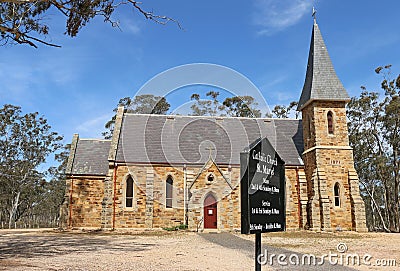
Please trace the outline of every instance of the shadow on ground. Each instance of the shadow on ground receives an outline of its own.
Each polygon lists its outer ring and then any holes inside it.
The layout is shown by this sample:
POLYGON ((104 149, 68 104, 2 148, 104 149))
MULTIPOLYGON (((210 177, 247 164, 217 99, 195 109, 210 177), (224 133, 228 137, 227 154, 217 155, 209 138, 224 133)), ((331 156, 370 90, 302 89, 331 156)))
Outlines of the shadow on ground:
POLYGON ((9 259, 18 257, 29 258, 48 256, 53 256, 62 255, 79 252, 108 251, 111 253, 117 253, 122 250, 127 251, 142 251, 147 250, 154 246, 155 244, 139 242, 137 241, 137 237, 131 236, 113 236, 113 239, 108 236, 99 236, 91 234, 72 234, 43 233, 34 235, 28 234, 15 235, 13 234, 0 235, 0 260, 9 259))
MULTIPOLYGON (((268 254, 268 261, 265 265, 266 265, 270 268, 277 270, 302 270, 306 271, 311 270, 322 270, 349 271, 353 271, 357 270, 346 266, 336 265, 331 265, 326 258, 323 265, 312 264, 300 266, 299 264, 298 266, 289 264, 289 260, 287 259, 284 261, 288 263, 288 265, 284 266, 279 264, 277 260, 277 256, 273 257, 272 264, 269 261, 272 254, 278 255, 283 254, 288 257, 292 255, 296 255, 301 261, 303 254, 288 250, 280 248, 273 247, 262 244, 262 252, 260 253, 268 254)), ((230 249, 239 250, 243 253, 250 257, 254 259, 255 255, 255 248, 254 241, 247 240, 230 233, 200 233, 199 235, 203 238, 210 242, 217 244, 230 249)), ((318 263, 319 259, 315 262, 318 263)))

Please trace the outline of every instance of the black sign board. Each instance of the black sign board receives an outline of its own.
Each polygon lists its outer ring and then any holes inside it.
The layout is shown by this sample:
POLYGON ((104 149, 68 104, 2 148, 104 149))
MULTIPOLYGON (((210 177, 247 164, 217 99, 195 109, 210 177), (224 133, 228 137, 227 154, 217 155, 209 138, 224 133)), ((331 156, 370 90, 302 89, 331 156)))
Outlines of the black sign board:
POLYGON ((285 231, 285 174, 284 163, 266 137, 255 142, 250 146, 249 151, 240 153, 241 171, 241 233, 246 234, 281 231, 285 231))

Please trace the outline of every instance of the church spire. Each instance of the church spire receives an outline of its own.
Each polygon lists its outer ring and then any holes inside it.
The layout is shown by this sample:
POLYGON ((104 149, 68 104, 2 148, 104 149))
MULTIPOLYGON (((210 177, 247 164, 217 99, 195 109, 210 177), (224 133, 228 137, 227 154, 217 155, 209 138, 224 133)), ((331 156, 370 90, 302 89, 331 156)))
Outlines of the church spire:
POLYGON ((301 110, 309 103, 314 100, 346 101, 350 100, 348 95, 337 75, 334 69, 316 20, 316 11, 313 7, 313 14, 314 22, 310 47, 306 76, 301 96, 297 110, 301 110))
POLYGON ((314 24, 316 24, 316 15, 317 11, 313 5, 312 14, 313 19, 314 17, 314 24))

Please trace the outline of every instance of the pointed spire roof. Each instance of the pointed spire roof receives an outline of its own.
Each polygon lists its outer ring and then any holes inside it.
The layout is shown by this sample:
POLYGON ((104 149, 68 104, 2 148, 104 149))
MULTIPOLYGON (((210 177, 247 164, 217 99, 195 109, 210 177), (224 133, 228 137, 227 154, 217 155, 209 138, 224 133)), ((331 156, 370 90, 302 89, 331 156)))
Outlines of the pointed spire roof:
POLYGON ((346 91, 338 77, 334 69, 325 44, 318 26, 318 25, 314 16, 314 24, 312 34, 305 81, 297 110, 300 111, 309 103, 314 100, 350 101, 350 99, 346 91))

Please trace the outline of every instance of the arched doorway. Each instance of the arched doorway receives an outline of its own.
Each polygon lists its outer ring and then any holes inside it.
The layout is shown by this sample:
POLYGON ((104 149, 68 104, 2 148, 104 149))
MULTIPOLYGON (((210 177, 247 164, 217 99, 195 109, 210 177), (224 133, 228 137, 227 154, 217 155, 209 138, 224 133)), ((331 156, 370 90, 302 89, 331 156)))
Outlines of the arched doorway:
POLYGON ((204 203, 204 228, 207 229, 216 229, 217 227, 217 202, 214 196, 210 194, 205 198, 204 203))

